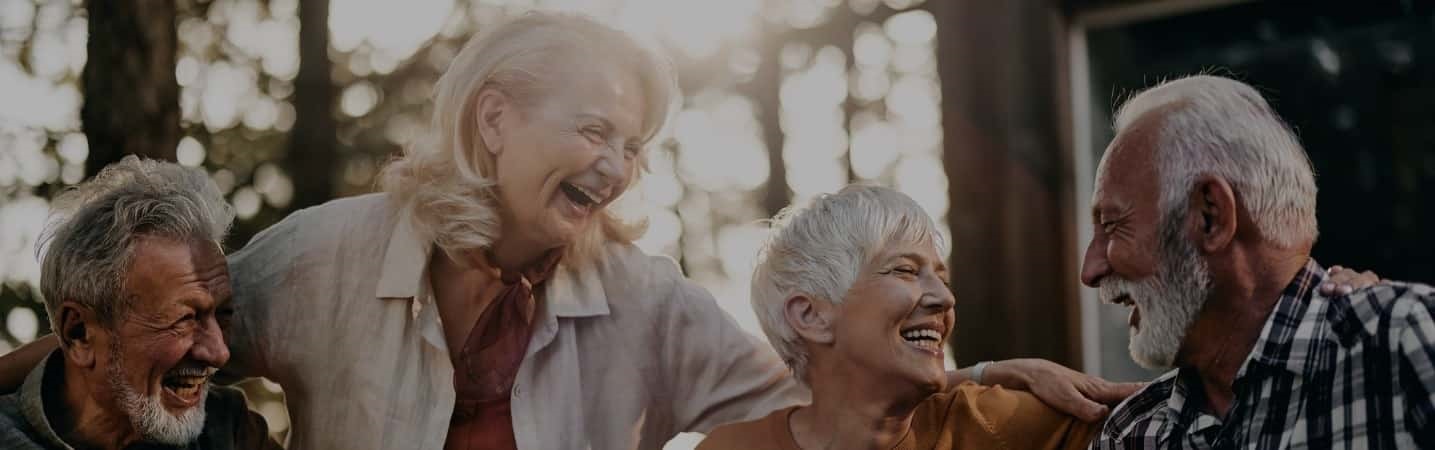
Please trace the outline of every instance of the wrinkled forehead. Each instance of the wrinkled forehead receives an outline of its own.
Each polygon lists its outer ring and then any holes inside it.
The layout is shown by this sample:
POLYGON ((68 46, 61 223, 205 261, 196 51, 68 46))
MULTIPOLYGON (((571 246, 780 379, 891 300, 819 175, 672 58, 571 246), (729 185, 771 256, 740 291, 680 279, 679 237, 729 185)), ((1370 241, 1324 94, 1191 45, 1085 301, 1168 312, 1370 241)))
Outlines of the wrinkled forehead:
POLYGON ((633 70, 620 67, 615 64, 590 64, 581 66, 560 77, 551 100, 569 100, 570 111, 580 114, 601 116, 626 133, 637 134, 642 132, 646 115, 647 94, 641 79, 633 70))
POLYGON ((199 239, 179 240, 162 237, 143 236, 137 239, 132 249, 131 263, 126 275, 125 292, 131 298, 140 299, 140 304, 152 307, 164 307, 187 294, 208 295, 212 301, 226 298, 231 291, 228 264, 218 243, 199 239))
POLYGON ((1105 151, 1097 168, 1093 197, 1099 199, 1111 194, 1110 190, 1118 186, 1144 185, 1154 180, 1157 175, 1156 152, 1160 134, 1159 121, 1151 114, 1147 114, 1134 122, 1117 134, 1105 151))

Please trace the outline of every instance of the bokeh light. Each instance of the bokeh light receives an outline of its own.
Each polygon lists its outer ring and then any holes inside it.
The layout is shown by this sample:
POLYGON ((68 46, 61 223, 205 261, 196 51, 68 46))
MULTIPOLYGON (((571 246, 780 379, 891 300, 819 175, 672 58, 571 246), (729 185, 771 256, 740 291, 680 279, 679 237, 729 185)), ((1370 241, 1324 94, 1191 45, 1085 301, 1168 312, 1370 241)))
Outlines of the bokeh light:
MULTIPOLYGON (((680 108, 646 153, 648 171, 613 207, 625 216, 646 218, 648 229, 636 244, 648 253, 669 255, 750 333, 762 336, 748 301, 748 284, 757 250, 769 232, 759 221, 776 212, 766 200, 775 189, 794 205, 857 180, 890 185, 911 195, 946 228, 947 182, 941 161, 941 114, 934 39, 937 23, 919 0, 421 0, 411 1, 331 0, 327 26, 333 95, 335 196, 373 192, 380 166, 406 145, 421 145, 431 109, 431 87, 470 35, 535 8, 586 12, 626 30, 668 53, 684 77, 680 108), (838 22, 848 31, 831 32, 838 22)), ((183 133, 174 155, 180 164, 205 169, 236 209, 238 231, 245 237, 283 217, 300 197, 304 174, 292 173, 290 140, 299 119, 295 95, 304 26, 299 0, 211 0, 186 6, 176 17, 179 46, 174 73, 178 85, 183 133)), ((81 130, 79 76, 86 63, 87 22, 83 7, 70 0, 0 0, 0 113, 0 280, 5 286, 0 302, 19 305, 8 309, 0 353, 47 330, 35 290, 39 270, 34 248, 49 208, 46 197, 81 180, 93 150, 81 130)), ((280 435, 290 426, 277 385, 264 381, 244 386, 254 406, 280 435)), ((692 438, 679 438, 669 448, 691 448, 692 438)))

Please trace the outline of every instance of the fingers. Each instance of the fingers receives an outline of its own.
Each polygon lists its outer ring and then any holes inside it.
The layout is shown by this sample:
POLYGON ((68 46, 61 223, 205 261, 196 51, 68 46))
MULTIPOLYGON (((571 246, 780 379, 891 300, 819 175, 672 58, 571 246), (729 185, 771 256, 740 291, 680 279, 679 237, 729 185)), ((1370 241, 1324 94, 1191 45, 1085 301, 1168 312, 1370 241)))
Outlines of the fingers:
POLYGON ((1349 284, 1344 284, 1339 282, 1329 281, 1324 283, 1320 287, 1320 293, 1328 296, 1341 295, 1348 295, 1354 292, 1354 287, 1349 284))
POLYGON ((1085 422, 1097 422, 1103 419, 1109 411, 1108 407, 1090 399, 1074 390, 1067 391, 1058 404, 1052 406, 1076 417, 1085 422))
POLYGON ((1329 267, 1327 280, 1320 287, 1320 293, 1327 295, 1348 295, 1354 291, 1354 284, 1360 275, 1359 273, 1339 265, 1329 267))
POLYGON ((1109 414, 1109 407, 1083 399, 1082 404, 1083 412, 1076 416, 1083 421, 1090 423, 1095 423, 1104 419, 1109 414))
POLYGON ((1061 399, 1066 405, 1057 407, 1086 422, 1097 422, 1104 419, 1110 411, 1110 407, 1116 405, 1145 387, 1145 383, 1122 383, 1112 382, 1096 377, 1088 376, 1084 379, 1071 386, 1076 388, 1075 392, 1068 390, 1062 391, 1061 399))
POLYGON ((1359 289, 1373 285, 1381 281, 1380 277, 1372 271, 1367 270, 1362 272, 1336 265, 1329 267, 1327 280, 1319 288, 1320 293, 1324 295, 1348 295, 1359 289))
POLYGON ((1096 386, 1089 394, 1092 400, 1113 406, 1120 403, 1145 387, 1147 383, 1111 382, 1103 380, 1098 378, 1096 386))

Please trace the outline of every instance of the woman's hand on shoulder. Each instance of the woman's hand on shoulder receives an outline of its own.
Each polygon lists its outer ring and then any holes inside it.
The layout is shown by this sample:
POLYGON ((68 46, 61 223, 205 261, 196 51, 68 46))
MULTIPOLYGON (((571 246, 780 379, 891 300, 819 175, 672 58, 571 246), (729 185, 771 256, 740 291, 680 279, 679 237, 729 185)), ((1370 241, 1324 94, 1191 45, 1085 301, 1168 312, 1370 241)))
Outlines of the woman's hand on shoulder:
POLYGON ((1109 412, 1111 408, 1144 387, 1146 383, 1129 383, 1113 382, 1077 371, 1044 359, 1012 359, 994 362, 984 369, 983 383, 1028 391, 1050 406, 1087 422, 1101 421, 1109 412))

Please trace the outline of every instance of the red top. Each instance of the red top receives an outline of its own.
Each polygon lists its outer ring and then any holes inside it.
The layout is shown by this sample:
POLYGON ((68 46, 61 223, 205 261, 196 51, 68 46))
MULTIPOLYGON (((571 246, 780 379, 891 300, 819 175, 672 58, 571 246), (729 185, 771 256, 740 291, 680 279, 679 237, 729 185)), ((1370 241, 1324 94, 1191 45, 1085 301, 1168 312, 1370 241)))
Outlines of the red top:
POLYGON ((501 271, 502 288, 477 321, 463 344, 463 348, 454 361, 456 401, 444 450, 517 450, 512 424, 510 397, 516 375, 523 359, 534 326, 533 315, 535 300, 534 290, 551 276, 556 267, 561 251, 554 251, 537 264, 519 273, 501 271))

